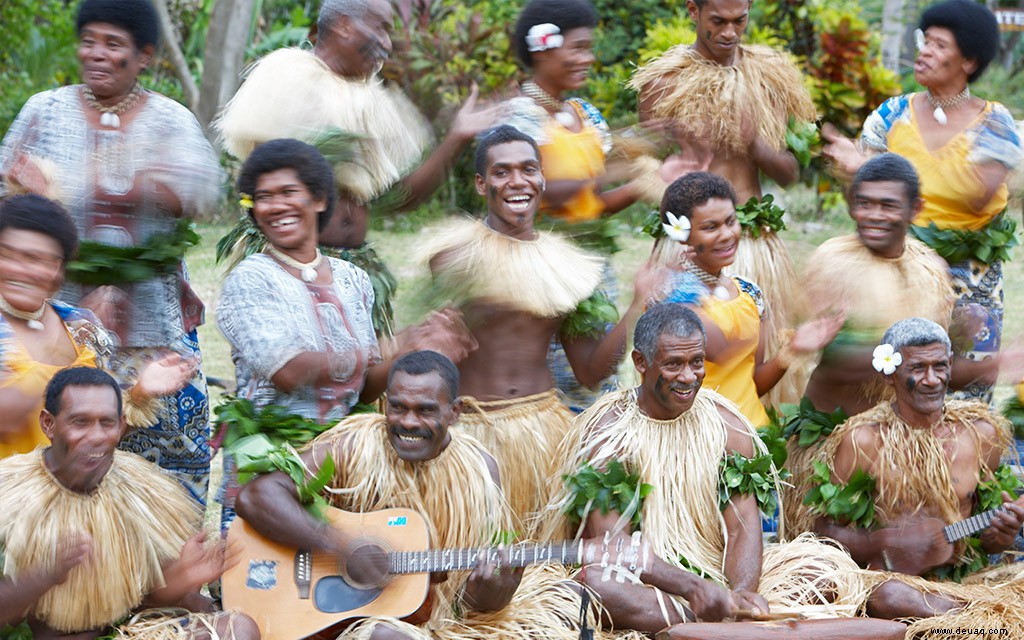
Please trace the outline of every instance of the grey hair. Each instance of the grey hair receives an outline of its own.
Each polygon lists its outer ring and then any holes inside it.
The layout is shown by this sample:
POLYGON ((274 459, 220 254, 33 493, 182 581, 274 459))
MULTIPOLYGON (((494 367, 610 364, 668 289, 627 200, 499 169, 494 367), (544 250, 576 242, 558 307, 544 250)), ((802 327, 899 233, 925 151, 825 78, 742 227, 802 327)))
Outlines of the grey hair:
POLYGON ((894 351, 901 351, 906 347, 917 347, 935 344, 943 344, 951 356, 952 348, 950 339, 946 330, 936 323, 924 318, 914 317, 898 321, 888 328, 883 337, 883 342, 892 346, 894 351))
POLYGON ((323 0, 319 12, 317 20, 317 27, 318 33, 326 33, 335 23, 339 19, 344 16, 347 16, 354 19, 360 19, 365 15, 368 9, 368 5, 367 0, 323 0))
POLYGON ((688 337, 698 334, 706 341, 706 335, 702 322, 695 312, 684 305, 679 303, 662 303, 651 307, 641 316, 636 325, 634 332, 634 348, 642 354, 647 364, 651 364, 658 347, 659 338, 667 334, 676 337, 688 337))

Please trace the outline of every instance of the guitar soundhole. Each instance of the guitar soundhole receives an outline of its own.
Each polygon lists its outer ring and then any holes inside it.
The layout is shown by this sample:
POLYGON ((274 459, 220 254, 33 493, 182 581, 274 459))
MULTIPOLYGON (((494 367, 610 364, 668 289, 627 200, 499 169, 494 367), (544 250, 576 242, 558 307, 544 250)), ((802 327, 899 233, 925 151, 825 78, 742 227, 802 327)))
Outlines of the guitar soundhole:
POLYGON ((353 610, 363 606, 375 600, 382 592, 382 588, 357 589, 349 584, 340 576, 329 576, 319 579, 314 587, 313 601, 317 609, 325 613, 339 613, 353 610))

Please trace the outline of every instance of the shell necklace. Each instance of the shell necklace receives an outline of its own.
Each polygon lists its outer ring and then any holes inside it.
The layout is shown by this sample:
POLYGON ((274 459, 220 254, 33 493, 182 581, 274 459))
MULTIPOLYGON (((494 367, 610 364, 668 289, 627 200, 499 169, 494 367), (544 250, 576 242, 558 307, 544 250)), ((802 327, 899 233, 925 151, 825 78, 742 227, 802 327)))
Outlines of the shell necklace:
POLYGON ((285 265, 293 268, 299 270, 301 279, 305 282, 310 283, 315 281, 317 277, 317 269, 321 264, 323 257, 319 249, 316 249, 316 256, 312 261, 305 263, 294 259, 280 251, 271 245, 268 245, 267 250, 270 254, 285 265))
POLYGON ((140 98, 142 91, 141 85, 136 82, 125 98, 115 105, 111 107, 106 107, 99 102, 90 88, 86 84, 83 88, 83 96, 88 105, 94 109, 100 112, 100 125, 115 129, 120 128, 120 120, 119 115, 134 107, 140 98))
POLYGON ((566 103, 553 97, 544 90, 532 80, 528 80, 522 84, 522 90, 525 95, 533 100, 546 110, 552 113, 555 120, 567 128, 575 124, 575 120, 572 114, 565 111, 566 103))
POLYGON ((16 309, 0 294, 0 309, 3 313, 18 319, 25 320, 28 328, 35 331, 40 331, 45 327, 41 320, 46 308, 46 300, 35 312, 27 312, 16 309))
POLYGON ((721 282, 721 277, 712 275, 701 268, 691 261, 687 268, 693 274, 709 289, 714 296, 725 301, 729 298, 729 293, 727 289, 721 282))
POLYGON ((945 110, 955 110, 968 101, 971 97, 969 86, 965 86, 963 90, 955 96, 942 99, 936 98, 931 94, 930 90, 926 92, 926 99, 933 108, 933 116, 938 124, 945 126, 948 122, 945 110))

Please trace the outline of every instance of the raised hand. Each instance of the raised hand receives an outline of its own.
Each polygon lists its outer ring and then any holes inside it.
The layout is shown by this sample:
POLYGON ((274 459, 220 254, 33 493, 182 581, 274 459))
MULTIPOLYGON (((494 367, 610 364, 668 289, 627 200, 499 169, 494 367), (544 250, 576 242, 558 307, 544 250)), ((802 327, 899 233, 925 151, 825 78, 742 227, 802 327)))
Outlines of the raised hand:
POLYGON ((845 137, 833 124, 825 123, 821 129, 821 137, 826 143, 822 148, 822 155, 832 162, 833 173, 844 180, 850 180, 860 167, 867 159, 852 140, 845 137))
POLYGON ((146 399, 166 396, 177 392, 184 388, 196 374, 198 370, 198 361, 193 358, 184 358, 179 354, 172 352, 145 364, 140 371, 133 392, 136 398, 146 399))
POLYGON ((790 347, 794 352, 803 353, 813 352, 821 349, 830 344, 842 327, 845 321, 845 313, 836 313, 823 316, 814 320, 801 324, 797 329, 790 342, 790 347))
POLYGON ((405 330, 399 339, 399 352, 419 350, 433 350, 446 356, 457 364, 478 347, 477 341, 466 325, 460 310, 449 307, 437 312, 433 312, 421 323, 405 330))
POLYGON ((449 135, 466 142, 470 141, 479 134, 497 125, 504 114, 506 107, 501 103, 491 105, 479 104, 479 92, 477 84, 474 82, 471 87, 470 94, 454 117, 450 130, 449 135))

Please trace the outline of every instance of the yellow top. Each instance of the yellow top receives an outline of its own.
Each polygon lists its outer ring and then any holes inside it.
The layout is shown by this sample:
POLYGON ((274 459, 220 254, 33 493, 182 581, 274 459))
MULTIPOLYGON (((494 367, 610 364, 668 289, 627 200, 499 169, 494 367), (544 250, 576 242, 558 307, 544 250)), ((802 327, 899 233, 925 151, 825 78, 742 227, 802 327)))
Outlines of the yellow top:
POLYGON ((933 221, 938 228, 976 231, 984 227, 1007 206, 1008 189, 1004 181, 981 211, 973 212, 968 203, 982 197, 986 189, 975 168, 979 164, 998 162, 1013 171, 1021 156, 1021 145, 1012 117, 1000 103, 987 102, 979 115, 966 127, 940 148, 930 151, 923 140, 913 107, 915 93, 889 99, 866 119, 861 138, 862 145, 878 150, 895 152, 910 161, 919 174, 924 208, 914 221, 915 225, 926 226, 933 221))
MULTIPOLYGON (((605 171, 605 159, 600 136, 593 127, 583 126, 579 132, 573 132, 552 118, 545 126, 547 142, 540 147, 544 177, 549 181, 568 180, 595 181, 605 171)), ((605 206, 595 192, 596 181, 585 186, 558 208, 544 207, 550 215, 572 222, 591 220, 599 217, 605 206)))
POLYGON ((703 386, 716 391, 726 398, 737 404, 744 416, 756 427, 768 423, 768 416, 759 398, 754 380, 755 360, 760 334, 760 313, 753 297, 738 279, 734 278, 740 294, 733 300, 722 300, 712 296, 705 296, 701 301, 701 308, 724 335, 730 347, 730 354, 728 358, 714 362, 708 360, 705 365, 706 373, 703 386))
POLYGON ((38 398, 38 406, 30 412, 20 430, 14 434, 0 435, 0 459, 19 453, 27 453, 39 447, 49 445, 49 439, 43 434, 39 422, 39 413, 43 407, 43 393, 47 384, 58 371, 68 367, 82 366, 97 367, 96 355, 90 348, 79 345, 69 334, 68 338, 76 349, 76 359, 67 365, 56 365, 38 362, 33 359, 21 343, 13 339, 8 339, 4 356, 3 367, 7 369, 6 374, 0 382, 0 388, 12 388, 26 395, 38 398))

